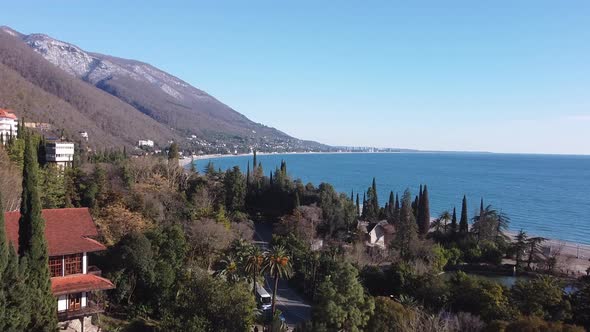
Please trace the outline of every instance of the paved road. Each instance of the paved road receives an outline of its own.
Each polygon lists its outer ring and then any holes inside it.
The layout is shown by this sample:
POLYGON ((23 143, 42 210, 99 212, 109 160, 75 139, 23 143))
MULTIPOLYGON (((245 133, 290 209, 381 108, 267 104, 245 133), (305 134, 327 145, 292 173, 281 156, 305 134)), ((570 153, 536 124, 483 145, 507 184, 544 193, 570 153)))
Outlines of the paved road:
MULTIPOLYGON (((284 315, 286 322, 289 326, 294 326, 302 322, 309 320, 311 316, 311 308, 310 304, 306 303, 300 295, 292 288, 291 288, 286 280, 280 280, 276 298, 277 307, 284 315)), ((260 223, 255 223, 255 243, 262 247, 263 249, 267 249, 272 236, 272 225, 260 223)), ((271 295, 274 287, 274 280, 269 277, 265 277, 265 287, 271 295)))

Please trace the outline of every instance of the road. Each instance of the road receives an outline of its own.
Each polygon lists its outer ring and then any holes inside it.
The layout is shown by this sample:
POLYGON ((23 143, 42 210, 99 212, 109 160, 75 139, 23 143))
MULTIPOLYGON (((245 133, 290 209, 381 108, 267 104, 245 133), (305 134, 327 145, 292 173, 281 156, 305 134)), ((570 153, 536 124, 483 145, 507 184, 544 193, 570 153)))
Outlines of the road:
MULTIPOLYGON (((286 280, 280 280, 276 298, 277 307, 284 315, 286 323, 291 327, 305 321, 310 320, 311 314, 311 308, 310 304, 305 302, 301 296, 290 286, 286 280)), ((254 242, 264 250, 268 249, 270 240, 272 239, 272 224, 256 223, 255 228, 254 242)), ((265 287, 271 295, 274 287, 274 280, 267 276, 265 279, 265 287)))

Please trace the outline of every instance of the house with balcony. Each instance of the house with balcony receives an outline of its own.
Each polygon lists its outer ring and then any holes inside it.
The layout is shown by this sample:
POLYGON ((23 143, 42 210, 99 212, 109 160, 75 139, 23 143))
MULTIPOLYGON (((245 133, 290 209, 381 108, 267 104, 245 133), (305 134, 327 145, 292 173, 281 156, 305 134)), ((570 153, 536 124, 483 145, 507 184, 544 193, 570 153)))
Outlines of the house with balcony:
POLYGON ((72 166, 75 151, 74 147, 74 143, 68 142, 55 141, 51 141, 46 143, 46 162, 50 163, 54 163, 62 169, 66 167, 72 166))
MULTIPOLYGON (((101 276, 101 271, 89 262, 89 253, 106 250, 105 246, 96 240, 98 236, 97 228, 87 208, 66 208, 62 209, 48 209, 42 210, 42 216, 45 221, 45 235, 48 249, 52 291, 57 301, 57 314, 61 330, 83 332, 92 329, 91 316, 105 311, 101 292, 107 290, 115 288, 114 284, 101 276)), ((18 235, 20 212, 5 212, 5 225, 8 238, 14 246, 18 247, 18 235)))
POLYGON ((4 140, 2 141, 7 142, 10 136, 15 137, 17 136, 18 128, 18 120, 15 114, 8 110, 4 109, 0 109, 0 135, 2 135, 4 140))

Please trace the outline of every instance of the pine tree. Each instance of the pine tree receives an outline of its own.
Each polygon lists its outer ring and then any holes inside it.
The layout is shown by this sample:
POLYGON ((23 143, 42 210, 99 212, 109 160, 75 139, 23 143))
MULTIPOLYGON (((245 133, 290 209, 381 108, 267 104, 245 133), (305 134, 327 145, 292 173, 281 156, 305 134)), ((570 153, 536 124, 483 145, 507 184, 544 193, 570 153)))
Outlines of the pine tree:
POLYGON ((430 216, 429 199, 427 187, 428 186, 424 185, 422 193, 422 197, 420 198, 419 205, 419 216, 420 220, 419 221, 420 232, 424 237, 428 234, 430 227, 430 216))
POLYGON ((467 234, 468 232, 468 225, 467 206, 467 202, 465 194, 462 201, 462 203, 461 216, 459 224, 459 233, 463 235, 467 234))
POLYGON ((47 245, 44 233, 45 223, 41 215, 41 203, 38 188, 38 168, 32 136, 25 133, 25 151, 23 173, 22 193, 19 224, 19 253, 21 260, 26 262, 28 278, 27 282, 29 299, 34 299, 35 310, 31 312, 31 321, 29 325, 29 331, 54 331, 57 324, 56 307, 56 301, 51 291, 50 272, 49 274, 47 245))
POLYGON ((451 234, 454 235, 457 231, 457 226, 458 228, 457 221, 456 209, 457 208, 453 207, 453 211, 451 225, 451 234))

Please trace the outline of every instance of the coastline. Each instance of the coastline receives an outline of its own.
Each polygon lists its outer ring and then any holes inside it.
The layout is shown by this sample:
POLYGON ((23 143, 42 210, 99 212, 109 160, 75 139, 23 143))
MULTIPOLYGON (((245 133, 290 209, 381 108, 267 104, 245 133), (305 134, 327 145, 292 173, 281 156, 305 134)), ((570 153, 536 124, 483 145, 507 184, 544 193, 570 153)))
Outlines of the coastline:
MULTIPOLYGON (((557 269, 561 269, 578 274, 586 274, 586 270, 590 265, 590 244, 581 243, 556 239, 547 238, 547 240, 543 243, 543 247, 550 248, 550 254, 560 251, 560 255, 557 269)), ((253 156, 252 152, 245 154, 212 154, 188 156, 179 160, 179 166, 187 168, 190 164, 192 160, 201 160, 236 157, 253 156)), ((266 153, 260 152, 256 154, 260 156, 265 155, 292 155, 315 154, 395 154, 404 152, 361 152, 343 151, 341 152, 297 152, 275 153, 266 153)), ((512 239, 516 234, 517 230, 509 230, 508 234, 512 239)), ((536 236, 533 234, 527 234, 531 237, 536 236)))

